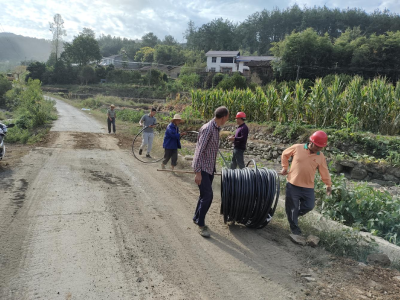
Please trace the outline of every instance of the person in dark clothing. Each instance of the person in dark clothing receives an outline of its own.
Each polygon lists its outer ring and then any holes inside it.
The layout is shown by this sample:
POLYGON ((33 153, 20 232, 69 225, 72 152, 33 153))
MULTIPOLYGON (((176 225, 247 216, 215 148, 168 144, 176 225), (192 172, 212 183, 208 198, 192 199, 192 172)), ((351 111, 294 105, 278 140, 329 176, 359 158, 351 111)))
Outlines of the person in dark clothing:
POLYGON ((245 167, 244 158, 244 154, 246 147, 248 136, 249 131, 247 125, 245 124, 246 114, 243 112, 238 112, 236 116, 236 121, 238 125, 235 136, 229 137, 229 140, 234 143, 234 147, 231 165, 231 169, 236 169, 238 165, 241 170, 245 167))
POLYGON ((178 154, 178 149, 181 149, 180 137, 186 135, 186 131, 180 134, 178 126, 182 121, 180 114, 175 114, 171 122, 168 126, 166 130, 164 138, 163 147, 165 150, 164 159, 161 166, 163 170, 170 159, 171 159, 171 167, 173 171, 177 164, 178 154))
POLYGON ((111 108, 107 110, 107 119, 108 129, 109 135, 111 132, 111 124, 112 126, 113 132, 115 135, 116 131, 116 127, 115 124, 116 114, 115 107, 113 104, 109 107, 111 108))
POLYGON ((197 140, 195 152, 192 166, 195 173, 195 181, 199 188, 200 194, 193 219, 193 222, 199 226, 199 234, 204 237, 211 237, 208 228, 205 224, 205 218, 213 199, 212 183, 216 169, 216 159, 219 147, 219 136, 220 128, 226 123, 229 118, 229 110, 223 106, 216 109, 214 119, 205 124, 200 128, 197 140))

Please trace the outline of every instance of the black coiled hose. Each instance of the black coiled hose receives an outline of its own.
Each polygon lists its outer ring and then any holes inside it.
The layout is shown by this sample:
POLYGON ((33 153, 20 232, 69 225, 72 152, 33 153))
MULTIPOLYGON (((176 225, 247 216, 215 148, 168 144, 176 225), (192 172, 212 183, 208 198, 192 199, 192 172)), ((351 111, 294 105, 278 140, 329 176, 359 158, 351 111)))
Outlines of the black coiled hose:
MULTIPOLYGON (((136 157, 135 150, 135 143, 137 139, 146 128, 148 128, 148 126, 145 127, 144 126, 134 138, 132 144, 132 152, 135 158, 141 162, 144 163, 155 163, 159 162, 164 159, 163 155, 161 158, 154 159, 147 161, 145 161, 141 159, 137 156, 136 157)), ((154 124, 157 125, 159 124, 154 124)))
POLYGON ((220 212, 224 217, 224 222, 237 222, 251 228, 255 228, 259 229, 265 227, 270 221, 275 212, 278 203, 280 188, 280 183, 278 175, 275 170, 264 168, 257 168, 255 161, 253 160, 248 163, 246 168, 242 169, 234 169, 222 168, 221 193, 221 208, 220 212), (253 162, 254 168, 248 168, 250 162, 253 162))

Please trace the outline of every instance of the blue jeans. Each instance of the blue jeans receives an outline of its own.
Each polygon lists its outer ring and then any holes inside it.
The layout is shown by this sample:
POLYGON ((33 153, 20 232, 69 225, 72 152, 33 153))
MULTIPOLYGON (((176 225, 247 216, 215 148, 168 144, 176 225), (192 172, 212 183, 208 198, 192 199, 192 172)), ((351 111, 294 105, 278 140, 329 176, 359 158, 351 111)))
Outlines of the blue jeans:
POLYGON ((197 225, 201 227, 205 225, 205 217, 211 205, 213 198, 212 182, 215 175, 211 175, 206 172, 202 171, 201 170, 202 179, 201 183, 199 186, 200 195, 193 219, 193 220, 197 225))
POLYGON ((107 117, 108 131, 110 134, 111 132, 111 123, 113 126, 113 131, 115 134, 116 130, 115 123, 115 118, 111 118, 111 120, 108 118, 107 117))

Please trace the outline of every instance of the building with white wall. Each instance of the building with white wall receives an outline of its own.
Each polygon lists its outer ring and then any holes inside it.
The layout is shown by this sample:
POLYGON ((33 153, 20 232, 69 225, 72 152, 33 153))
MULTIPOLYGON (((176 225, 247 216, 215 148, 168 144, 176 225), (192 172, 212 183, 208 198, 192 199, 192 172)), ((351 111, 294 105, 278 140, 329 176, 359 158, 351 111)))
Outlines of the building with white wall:
POLYGON ((251 66, 264 65, 269 65, 269 61, 270 62, 278 59, 273 56, 240 56, 240 51, 209 51, 206 53, 207 59, 207 72, 216 72, 229 73, 238 71, 244 75, 250 75, 251 66))
POLYGON ((236 72, 238 67, 236 63, 236 58, 240 55, 240 51, 209 51, 206 53, 207 59, 207 72, 221 72, 225 73, 236 72))

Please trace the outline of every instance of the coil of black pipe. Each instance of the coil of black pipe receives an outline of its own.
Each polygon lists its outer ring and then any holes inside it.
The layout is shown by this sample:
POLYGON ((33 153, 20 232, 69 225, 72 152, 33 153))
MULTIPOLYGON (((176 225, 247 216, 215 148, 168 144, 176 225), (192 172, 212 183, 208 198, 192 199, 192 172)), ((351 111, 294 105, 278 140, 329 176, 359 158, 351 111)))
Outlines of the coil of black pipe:
MULTIPOLYGON (((148 128, 148 126, 146 126, 142 128, 134 138, 132 144, 132 152, 135 158, 141 162, 144 163, 155 163, 159 162, 165 158, 162 156, 159 158, 154 159, 150 160, 147 161, 143 160, 136 155, 135 150, 136 146, 138 146, 136 143, 137 138, 139 137, 146 128, 148 128)), ((159 124, 155 124, 153 125, 157 125, 159 124)))
POLYGON ((259 229, 265 227, 271 220, 275 212, 278 203, 280 188, 280 183, 278 175, 275 170, 264 168, 258 168, 254 160, 253 160, 248 163, 246 168, 242 169, 234 169, 223 168, 221 182, 221 208, 220 212, 224 218, 224 222, 234 222, 239 223, 251 228, 255 228, 259 229), (250 162, 253 162, 254 166, 252 169, 248 167, 250 162))

